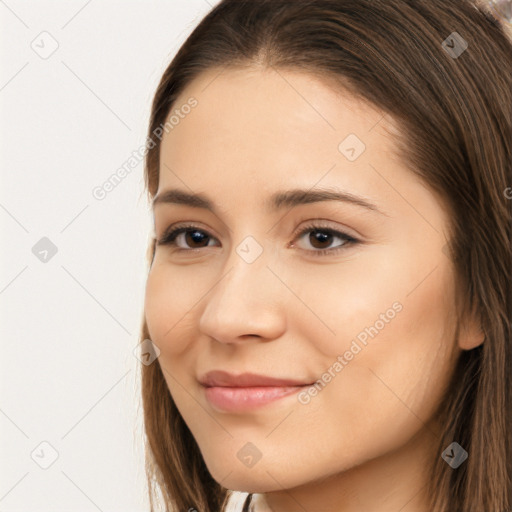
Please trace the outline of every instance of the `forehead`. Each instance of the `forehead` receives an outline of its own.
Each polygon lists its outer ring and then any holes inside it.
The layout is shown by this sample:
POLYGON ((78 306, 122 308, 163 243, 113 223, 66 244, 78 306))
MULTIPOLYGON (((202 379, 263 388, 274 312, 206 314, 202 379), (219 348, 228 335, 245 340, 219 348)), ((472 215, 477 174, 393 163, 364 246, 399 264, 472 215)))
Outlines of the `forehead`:
POLYGON ((172 128, 163 137, 160 152, 160 171, 159 190, 176 185, 193 189, 220 188, 223 183, 229 182, 239 194, 289 186, 312 186, 321 179, 325 185, 334 185, 364 193, 372 185, 382 185, 381 177, 368 165, 372 162, 381 165, 400 165, 393 153, 393 141, 391 135, 396 129, 393 121, 372 105, 351 95, 340 87, 305 73, 270 69, 212 69, 196 78, 176 100, 168 117, 174 116, 172 128), (183 107, 195 103, 193 108, 183 107))

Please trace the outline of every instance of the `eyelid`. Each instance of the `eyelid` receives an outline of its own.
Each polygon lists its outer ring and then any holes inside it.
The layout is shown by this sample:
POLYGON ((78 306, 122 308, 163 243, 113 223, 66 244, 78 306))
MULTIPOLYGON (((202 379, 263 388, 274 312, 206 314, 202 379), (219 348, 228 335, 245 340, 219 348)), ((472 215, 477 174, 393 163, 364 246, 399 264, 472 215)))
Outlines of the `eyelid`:
POLYGON ((331 220, 317 217, 315 218, 299 219, 299 227, 293 232, 292 236, 295 237, 301 234, 308 229, 323 229, 335 232, 353 239, 355 240, 362 241, 363 237, 356 231, 343 225, 340 225, 331 220))
POLYGON ((319 220, 313 220, 294 232, 293 236, 293 240, 287 247, 297 247, 295 240, 302 238, 307 233, 313 231, 321 231, 330 233, 333 236, 345 240, 342 244, 337 246, 325 249, 313 250, 303 249, 298 246, 298 250, 311 256, 317 257, 335 255, 342 251, 346 250, 350 247, 364 242, 360 238, 348 234, 345 229, 334 228, 330 224, 319 222, 319 220))
MULTIPOLYGON (((169 224, 163 231, 160 237, 155 236, 156 240, 161 240, 168 236, 170 233, 175 231, 179 229, 186 228, 193 230, 203 231, 211 235, 212 229, 208 227, 202 225, 202 223, 198 221, 191 221, 189 222, 185 221, 177 222, 169 224)), ((214 238, 219 239, 215 235, 214 238)))
MULTIPOLYGON (((209 238, 212 238, 218 241, 217 237, 211 234, 211 230, 209 228, 205 228, 200 225, 200 223, 192 222, 185 222, 179 222, 172 224, 165 229, 163 233, 160 237, 156 237, 156 245, 176 245, 175 242, 176 237, 182 233, 188 231, 200 231, 207 234, 209 238), (165 241, 172 237, 173 242, 165 241)), ((175 249, 190 252, 201 249, 202 248, 190 249, 183 249, 178 247, 175 249)))

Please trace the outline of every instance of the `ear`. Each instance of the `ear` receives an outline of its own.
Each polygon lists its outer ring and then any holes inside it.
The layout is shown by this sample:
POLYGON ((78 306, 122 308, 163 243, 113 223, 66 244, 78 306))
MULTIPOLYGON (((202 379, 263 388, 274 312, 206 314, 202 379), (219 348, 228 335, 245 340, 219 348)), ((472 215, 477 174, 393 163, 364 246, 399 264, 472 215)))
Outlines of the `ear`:
POLYGON ((485 334, 482 329, 480 317, 475 307, 472 312, 466 315, 461 322, 460 327, 458 341, 459 347, 463 350, 471 350, 481 345, 485 339, 485 334))

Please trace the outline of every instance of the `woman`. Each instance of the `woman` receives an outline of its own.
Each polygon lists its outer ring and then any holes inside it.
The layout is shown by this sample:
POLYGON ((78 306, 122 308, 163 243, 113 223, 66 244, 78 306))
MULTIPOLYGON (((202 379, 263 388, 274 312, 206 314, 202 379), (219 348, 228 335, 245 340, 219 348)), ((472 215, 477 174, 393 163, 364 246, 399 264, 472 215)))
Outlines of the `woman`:
POLYGON ((206 16, 182 46, 161 79, 152 105, 145 176, 155 221, 141 335, 159 357, 141 368, 147 451, 147 471, 153 510, 158 497, 166 510, 212 512, 235 510, 263 511, 382 512, 503 512, 512 508, 511 361, 512 47, 504 28, 504 20, 468 0, 223 0, 206 16))

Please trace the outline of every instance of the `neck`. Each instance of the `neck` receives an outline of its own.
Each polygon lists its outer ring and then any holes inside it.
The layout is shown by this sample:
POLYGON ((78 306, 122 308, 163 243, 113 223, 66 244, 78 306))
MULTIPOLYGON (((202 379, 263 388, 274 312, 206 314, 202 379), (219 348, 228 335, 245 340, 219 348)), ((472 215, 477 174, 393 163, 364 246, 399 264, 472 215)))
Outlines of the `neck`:
POLYGON ((310 509, 319 512, 429 512, 426 492, 428 475, 426 471, 433 457, 432 448, 436 446, 437 437, 430 429, 424 428, 406 444, 391 452, 343 472, 294 488, 254 496, 254 512, 303 512, 310 509))

